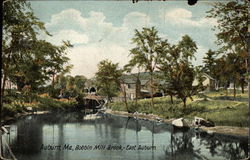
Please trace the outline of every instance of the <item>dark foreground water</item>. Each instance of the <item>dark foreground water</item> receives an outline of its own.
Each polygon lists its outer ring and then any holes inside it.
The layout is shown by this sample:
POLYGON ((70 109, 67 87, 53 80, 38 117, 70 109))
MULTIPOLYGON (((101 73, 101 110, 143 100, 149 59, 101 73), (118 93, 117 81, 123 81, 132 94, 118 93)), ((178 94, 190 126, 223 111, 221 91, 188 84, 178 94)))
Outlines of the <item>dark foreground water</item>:
POLYGON ((101 115, 95 118, 87 116, 87 117, 79 113, 69 113, 65 114, 58 114, 38 115, 28 116, 21 119, 11 126, 10 136, 5 135, 2 140, 7 142, 13 150, 15 156, 20 160, 109 160, 118 160, 122 159, 131 160, 203 160, 235 160, 247 157, 248 148, 247 145, 247 138, 241 139, 223 136, 213 136, 191 130, 185 131, 176 131, 170 126, 165 124, 131 118, 108 115, 101 115))

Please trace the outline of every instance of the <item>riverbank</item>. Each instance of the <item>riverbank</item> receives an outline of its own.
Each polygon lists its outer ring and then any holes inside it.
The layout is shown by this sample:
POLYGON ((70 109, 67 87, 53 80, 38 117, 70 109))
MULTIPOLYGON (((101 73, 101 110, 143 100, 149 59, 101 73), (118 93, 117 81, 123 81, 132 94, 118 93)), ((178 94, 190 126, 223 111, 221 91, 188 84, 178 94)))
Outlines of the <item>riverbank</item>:
POLYGON ((57 99, 50 97, 46 94, 42 95, 39 95, 35 97, 33 101, 29 102, 22 98, 18 97, 11 96, 5 98, 9 101, 5 101, 5 103, 3 103, 3 107, 1 121, 2 124, 11 121, 15 120, 23 116, 25 116, 33 114, 44 114, 52 112, 58 112, 71 111, 75 110, 77 105, 77 101, 74 99, 57 99))
MULTIPOLYGON (((244 137, 244 138, 249 136, 249 128, 245 127, 241 127, 225 126, 216 126, 214 127, 203 127, 195 128, 210 134, 212 134, 220 136, 221 135, 240 138, 244 137)), ((173 122, 174 118, 168 119, 163 119, 156 115, 152 114, 135 113, 130 113, 123 111, 116 111, 109 109, 108 109, 104 111, 104 113, 116 115, 123 116, 139 118, 146 120, 157 121, 163 122, 167 124, 172 125, 172 120, 173 122)))
POLYGON ((208 92, 201 96, 193 96, 193 101, 188 99, 186 107, 184 111, 182 100, 175 98, 173 98, 173 104, 169 96, 164 97, 160 97, 154 98, 154 107, 151 106, 151 99, 140 99, 136 101, 138 102, 132 101, 128 101, 128 111, 127 109, 124 102, 115 102, 108 104, 111 109, 117 111, 127 111, 132 113, 137 112, 145 114, 152 114, 157 115, 161 118, 165 119, 180 118, 191 119, 196 116, 204 119, 210 121, 214 122, 215 126, 221 126, 244 127, 249 127, 249 122, 248 97, 246 93, 244 94, 239 94, 234 98, 232 93, 227 93, 220 91, 222 92, 208 92))

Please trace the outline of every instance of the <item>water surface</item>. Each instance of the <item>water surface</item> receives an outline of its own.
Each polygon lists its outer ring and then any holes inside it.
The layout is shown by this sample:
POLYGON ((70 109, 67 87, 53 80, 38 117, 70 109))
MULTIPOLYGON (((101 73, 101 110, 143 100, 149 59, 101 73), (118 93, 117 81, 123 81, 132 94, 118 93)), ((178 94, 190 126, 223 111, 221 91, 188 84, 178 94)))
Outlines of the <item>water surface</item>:
POLYGON ((15 123, 11 125, 11 129, 10 136, 5 135, 3 139, 10 145, 17 159, 22 160, 110 160, 108 159, 117 160, 186 160, 235 160, 247 157, 248 148, 247 147, 247 138, 240 139, 223 136, 214 136, 192 130, 184 131, 176 131, 170 125, 132 118, 103 114, 96 118, 85 119, 82 113, 63 113, 59 114, 35 115, 25 117, 19 120, 15 123))

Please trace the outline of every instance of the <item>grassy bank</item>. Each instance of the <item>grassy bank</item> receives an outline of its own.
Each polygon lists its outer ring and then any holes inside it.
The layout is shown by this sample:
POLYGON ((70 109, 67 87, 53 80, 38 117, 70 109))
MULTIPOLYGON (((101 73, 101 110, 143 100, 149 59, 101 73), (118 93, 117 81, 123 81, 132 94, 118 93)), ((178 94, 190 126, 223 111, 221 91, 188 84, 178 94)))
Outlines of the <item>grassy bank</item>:
MULTIPOLYGON (((248 127, 248 115, 249 117, 248 108, 248 101, 247 94, 238 94, 235 101, 232 93, 227 93, 222 91, 220 92, 211 92, 205 94, 205 98, 201 98, 196 96, 193 97, 194 101, 188 100, 186 110, 183 110, 183 106, 182 102, 178 99, 174 99, 174 103, 172 105, 169 97, 163 97, 155 98, 154 108, 152 108, 150 104, 151 100, 149 99, 138 100, 138 104, 135 104, 135 101, 128 101, 129 110, 133 112, 137 112, 149 114, 154 114, 166 119, 183 117, 188 118, 192 118, 195 116, 201 117, 208 120, 215 122, 215 125, 233 126, 244 127, 248 127)), ((108 105, 113 110, 126 111, 125 103, 120 102, 115 102, 108 105)))
POLYGON ((73 109, 77 104, 76 100, 74 99, 57 99, 49 97, 47 94, 37 95, 33 95, 35 97, 31 97, 32 95, 29 95, 30 99, 33 99, 29 101, 28 98, 20 94, 17 94, 13 95, 13 94, 5 97, 5 101, 4 101, 2 110, 3 114, 2 113, 3 117, 8 116, 12 117, 18 113, 24 113, 28 111, 59 111, 73 109))

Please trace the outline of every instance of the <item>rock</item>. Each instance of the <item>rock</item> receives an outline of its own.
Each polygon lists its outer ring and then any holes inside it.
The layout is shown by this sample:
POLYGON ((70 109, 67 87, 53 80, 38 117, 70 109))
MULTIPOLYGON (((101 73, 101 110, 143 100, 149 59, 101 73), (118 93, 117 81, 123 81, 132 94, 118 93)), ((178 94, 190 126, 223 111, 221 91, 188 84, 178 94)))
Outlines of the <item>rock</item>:
POLYGON ((33 111, 32 107, 26 107, 26 111, 31 112, 33 111))
POLYGON ((178 118, 180 119, 176 119, 172 121, 172 125, 179 128, 188 127, 189 127, 187 123, 188 122, 184 122, 186 121, 182 118, 178 118))
POLYGON ((158 121, 162 121, 162 118, 156 117, 157 122, 158 121))
POLYGON ((93 120, 101 118, 101 116, 96 114, 89 114, 85 116, 82 118, 85 120, 93 120))
POLYGON ((205 119, 199 117, 195 117, 194 122, 195 125, 198 126, 212 127, 216 126, 214 124, 214 122, 205 120, 205 119))
POLYGON ((208 130, 207 133, 209 134, 213 134, 214 132, 210 130, 208 130))

